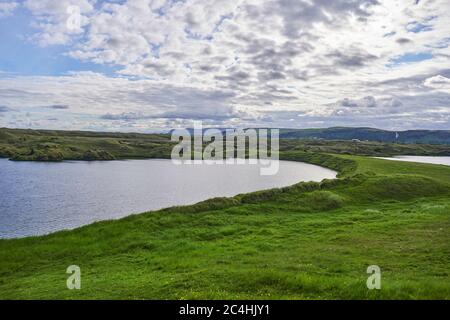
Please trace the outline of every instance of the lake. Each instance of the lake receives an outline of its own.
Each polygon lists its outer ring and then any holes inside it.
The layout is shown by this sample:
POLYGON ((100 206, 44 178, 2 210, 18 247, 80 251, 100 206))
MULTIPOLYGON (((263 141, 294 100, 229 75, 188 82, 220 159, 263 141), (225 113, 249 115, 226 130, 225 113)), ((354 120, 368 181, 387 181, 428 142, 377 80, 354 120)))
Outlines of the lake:
POLYGON ((70 161, 55 163, 33 162, 15 162, 0 158, 0 238, 8 238, 47 234, 55 231, 74 228, 97 221, 121 218, 130 214, 159 209, 176 205, 187 205, 215 197, 226 197, 254 191, 287 186, 303 181, 318 181, 335 178, 336 172, 325 168, 300 162, 280 161, 280 168, 278 174, 271 176, 260 176, 260 165, 175 165, 169 160, 93 161, 95 162, 70 161))
POLYGON ((400 161, 415 162, 421 163, 438 164, 450 166, 450 157, 444 156, 434 157, 436 156, 398 156, 389 158, 383 157, 378 157, 381 159, 400 161))

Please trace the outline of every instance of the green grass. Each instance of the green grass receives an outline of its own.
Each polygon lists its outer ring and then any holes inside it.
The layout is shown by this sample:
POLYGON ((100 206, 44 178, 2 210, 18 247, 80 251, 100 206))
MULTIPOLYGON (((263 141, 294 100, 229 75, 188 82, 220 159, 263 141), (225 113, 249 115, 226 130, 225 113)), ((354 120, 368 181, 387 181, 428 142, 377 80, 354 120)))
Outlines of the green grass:
POLYGON ((0 241, 0 298, 5 299, 283 299, 450 299, 450 167, 391 161, 361 157, 290 152, 281 154, 283 158, 320 164, 340 171, 340 180, 326 180, 321 183, 301 183, 290 187, 264 191, 228 198, 213 199, 192 206, 178 207, 131 216, 120 220, 100 222, 70 231, 63 231, 46 236, 0 241), (82 290, 66 289, 66 267, 74 264, 80 266, 82 274, 82 290), (366 286, 368 265, 379 265, 382 273, 382 290, 368 290, 366 286))
MULTIPOLYGON (((110 133, 71 131, 34 130, 0 128, 0 157, 5 157, 13 160, 30 161, 94 160, 132 159, 147 158, 169 158, 174 145, 168 135, 125 133, 110 133)), ((378 156, 401 155, 450 155, 450 145, 427 145, 399 144, 365 141, 356 142, 352 141, 330 141, 314 139, 309 140, 281 139, 280 144, 280 150, 286 154, 294 152, 296 157, 301 153, 309 153, 309 158, 318 157, 317 154, 324 153, 378 156)))
POLYGON ((167 135, 142 134, 106 133, 66 131, 35 130, 13 129, 0 128, 0 157, 6 157, 15 160, 48 161, 77 160, 103 160, 126 159, 155 158, 166 158, 170 157, 170 153, 173 146, 167 135))

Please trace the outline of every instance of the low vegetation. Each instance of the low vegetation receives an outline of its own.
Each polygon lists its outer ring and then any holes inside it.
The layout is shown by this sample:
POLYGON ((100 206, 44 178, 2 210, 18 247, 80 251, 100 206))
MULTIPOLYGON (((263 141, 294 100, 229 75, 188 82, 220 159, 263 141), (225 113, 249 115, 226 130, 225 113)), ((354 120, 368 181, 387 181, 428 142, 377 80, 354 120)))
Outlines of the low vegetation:
POLYGON ((325 180, 320 183, 301 183, 288 187, 205 201, 192 206, 177 207, 130 216, 120 220, 100 222, 70 231, 63 231, 45 236, 0 241, 0 298, 7 299, 293 299, 450 299, 450 167, 401 162, 346 155, 314 154, 302 150, 281 153, 283 159, 306 161, 339 170, 339 179, 325 180), (82 290, 67 290, 65 269, 70 265, 81 266, 82 290), (382 273, 382 290, 368 290, 366 286, 367 268, 371 265, 379 265, 382 273))
POLYGON ((48 161, 77 160, 102 160, 131 159, 163 157, 165 158, 169 157, 173 145, 170 141, 169 136, 163 135, 126 134, 66 131, 34 130, 9 129, 0 129, 0 157, 5 157, 15 160, 48 161))
MULTIPOLYGON (((169 158, 174 144, 168 135, 124 133, 109 133, 69 131, 32 130, 0 128, 0 156, 16 160, 47 161, 78 160, 103 160, 126 159, 155 158, 169 158)), ((329 140, 311 139, 302 140, 294 139, 281 139, 280 144, 280 150, 286 153, 294 152, 295 158, 301 153, 314 163, 314 158, 320 161, 320 153, 378 156, 407 155, 432 155, 441 156, 450 155, 450 145, 432 145, 398 144, 368 141, 329 140)))

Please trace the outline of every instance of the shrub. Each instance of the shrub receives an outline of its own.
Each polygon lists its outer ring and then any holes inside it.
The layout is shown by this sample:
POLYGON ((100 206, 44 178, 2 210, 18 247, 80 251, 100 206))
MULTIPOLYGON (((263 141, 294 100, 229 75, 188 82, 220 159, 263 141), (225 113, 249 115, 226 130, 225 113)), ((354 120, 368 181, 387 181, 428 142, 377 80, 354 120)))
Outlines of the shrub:
POLYGON ((209 211, 224 209, 237 205, 241 202, 238 199, 234 198, 219 197, 217 198, 209 199, 198 203, 193 205, 185 206, 177 206, 161 210, 167 212, 178 212, 181 207, 184 213, 195 213, 209 211))
POLYGON ((93 149, 89 149, 83 153, 82 159, 85 160, 91 161, 94 160, 114 160, 115 158, 112 154, 104 150, 98 149, 99 150, 93 149))
POLYGON ((331 210, 336 209, 342 207, 344 203, 344 199, 340 196, 332 192, 328 191, 315 191, 305 195, 305 197, 301 199, 300 204, 306 208, 315 211, 331 210))
POLYGON ((320 189, 320 183, 316 182, 301 182, 292 186, 284 188, 285 191, 304 192, 308 192, 320 189))
POLYGON ((275 188, 275 189, 260 191, 247 194, 239 195, 236 198, 240 199, 241 203, 256 203, 270 199, 282 193, 282 189, 275 188))

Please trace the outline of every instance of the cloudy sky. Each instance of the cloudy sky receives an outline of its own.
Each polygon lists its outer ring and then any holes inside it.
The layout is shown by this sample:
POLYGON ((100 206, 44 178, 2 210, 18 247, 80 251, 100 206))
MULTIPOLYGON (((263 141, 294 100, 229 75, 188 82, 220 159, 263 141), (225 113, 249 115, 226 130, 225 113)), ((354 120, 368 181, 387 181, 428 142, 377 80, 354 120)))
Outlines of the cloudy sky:
POLYGON ((17 127, 149 132, 174 127, 192 127, 192 120, 201 120, 208 126, 254 126, 298 128, 340 126, 367 126, 398 130, 417 128, 450 130, 450 0, 127 0, 104 1, 98 0, 0 0, 0 127, 17 127))

